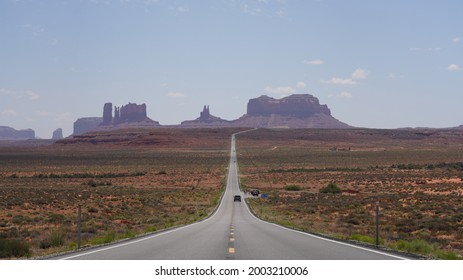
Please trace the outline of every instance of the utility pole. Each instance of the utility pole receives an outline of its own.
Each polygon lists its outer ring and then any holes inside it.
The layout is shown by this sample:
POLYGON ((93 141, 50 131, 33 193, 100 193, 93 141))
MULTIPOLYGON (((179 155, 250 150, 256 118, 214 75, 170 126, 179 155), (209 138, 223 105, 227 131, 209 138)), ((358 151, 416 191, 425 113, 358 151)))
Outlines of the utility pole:
POLYGON ((377 201, 376 204, 376 247, 380 246, 379 245, 379 201, 377 201))

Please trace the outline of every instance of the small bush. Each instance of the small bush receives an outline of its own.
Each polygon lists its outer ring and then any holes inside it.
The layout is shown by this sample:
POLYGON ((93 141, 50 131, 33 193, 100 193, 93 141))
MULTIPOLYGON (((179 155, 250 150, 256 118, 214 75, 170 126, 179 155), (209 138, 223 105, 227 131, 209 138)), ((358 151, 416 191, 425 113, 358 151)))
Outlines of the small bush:
POLYGON ((437 250, 435 254, 435 255, 438 259, 447 260, 461 260, 463 259, 462 256, 458 255, 455 251, 451 251, 445 250, 447 251, 437 250))
POLYGON ((0 258, 22 257, 29 256, 29 245, 23 241, 14 239, 11 240, 9 239, 0 238, 0 258))
MULTIPOLYGON (((353 240, 365 243, 374 244, 376 244, 376 239, 372 237, 358 234, 354 234, 348 237, 349 240, 353 240)), ((384 239, 380 238, 379 239, 379 244, 383 245, 384 243, 384 239)))
POLYGON ((116 238, 116 236, 114 232, 108 232, 110 233, 106 233, 104 236, 98 237, 95 238, 90 241, 91 245, 98 245, 102 244, 109 243, 113 242, 116 238))
POLYGON ((300 191, 302 188, 300 186, 296 185, 288 185, 287 187, 286 185, 284 189, 288 191, 300 191))
POLYGON ((334 194, 341 193, 341 190, 335 183, 331 182, 325 187, 320 189, 320 193, 330 193, 334 194))

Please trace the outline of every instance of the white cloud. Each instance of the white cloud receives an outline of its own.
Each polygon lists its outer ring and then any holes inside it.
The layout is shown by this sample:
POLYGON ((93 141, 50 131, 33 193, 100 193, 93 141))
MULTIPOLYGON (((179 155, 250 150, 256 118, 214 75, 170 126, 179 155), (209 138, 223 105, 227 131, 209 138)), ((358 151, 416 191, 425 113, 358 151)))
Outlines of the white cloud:
POLYGON ((319 59, 315 60, 304 60, 303 63, 309 65, 320 65, 324 64, 324 61, 319 59))
POLYGON ((274 88, 268 86, 264 88, 264 92, 271 94, 277 94, 283 96, 292 94, 296 92, 296 90, 290 86, 286 86, 274 88))
POLYGON ((306 86, 307 85, 303 82, 299 82, 296 84, 296 88, 305 88, 306 86))
POLYGON ((342 92, 341 92, 339 96, 342 98, 347 98, 349 99, 353 97, 353 95, 351 93, 344 91, 342 92))
POLYGON ((32 100, 36 100, 40 99, 40 94, 39 96, 36 92, 28 90, 28 91, 25 92, 29 99, 32 100))
POLYGON ((40 95, 34 91, 30 90, 13 90, 1 88, 0 91, 0 95, 9 96, 11 96, 17 99, 27 98, 31 100, 36 100, 40 99, 40 95))
POLYGON ((355 70, 351 75, 352 78, 355 79, 366 79, 368 74, 368 71, 367 71, 363 69, 359 68, 355 70))
POLYGON ((17 112, 15 110, 11 109, 6 109, 0 112, 0 116, 10 117, 11 116, 16 116, 17 114, 17 112))
POLYGON ((454 43, 458 43, 462 40, 460 39, 462 38, 456 37, 452 39, 452 42, 454 43))
POLYGON ((255 15, 260 15, 262 13, 262 9, 256 7, 252 7, 246 4, 243 7, 243 12, 246 14, 254 16, 255 15))
POLYGON ((2 88, 0 88, 0 95, 6 95, 4 96, 9 95, 13 95, 14 93, 10 90, 2 88))
POLYGON ((321 81, 322 83, 338 85, 354 85, 358 83, 351 78, 343 79, 344 78, 333 77, 333 78, 329 80, 325 80, 321 81))
POLYGON ((447 68, 448 71, 457 71, 461 70, 461 67, 459 65, 455 64, 450 64, 447 68))
POLYGON ((408 49, 411 51, 419 51, 422 49, 420 48, 413 47, 408 49))
POLYGON ((395 73, 390 73, 388 76, 389 79, 401 79, 405 77, 404 75, 399 75, 395 73))
POLYGON ((182 98, 186 96, 185 94, 178 92, 170 92, 165 95, 172 98, 182 98))

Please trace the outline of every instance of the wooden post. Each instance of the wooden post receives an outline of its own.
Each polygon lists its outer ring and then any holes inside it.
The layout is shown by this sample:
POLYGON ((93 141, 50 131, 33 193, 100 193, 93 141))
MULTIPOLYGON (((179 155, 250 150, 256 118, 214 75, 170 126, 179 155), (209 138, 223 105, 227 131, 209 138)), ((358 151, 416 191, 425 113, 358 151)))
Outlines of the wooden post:
POLYGON ((81 221, 82 223, 81 218, 81 205, 79 202, 78 209, 78 224, 77 241, 77 248, 80 249, 81 247, 81 221))
POLYGON ((380 246, 379 245, 379 201, 377 201, 376 204, 376 247, 380 246))

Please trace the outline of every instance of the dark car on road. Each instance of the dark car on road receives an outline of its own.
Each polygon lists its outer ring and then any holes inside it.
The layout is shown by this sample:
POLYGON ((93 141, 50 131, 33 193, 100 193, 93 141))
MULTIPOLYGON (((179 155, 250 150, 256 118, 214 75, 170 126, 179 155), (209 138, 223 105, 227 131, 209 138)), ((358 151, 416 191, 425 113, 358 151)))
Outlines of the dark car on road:
POLYGON ((234 202, 239 201, 237 202, 241 202, 241 196, 239 195, 235 195, 234 198, 234 202))

